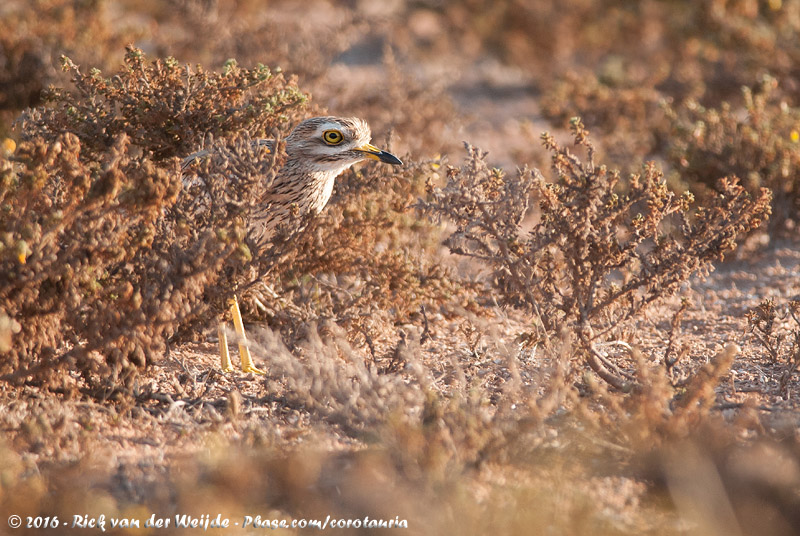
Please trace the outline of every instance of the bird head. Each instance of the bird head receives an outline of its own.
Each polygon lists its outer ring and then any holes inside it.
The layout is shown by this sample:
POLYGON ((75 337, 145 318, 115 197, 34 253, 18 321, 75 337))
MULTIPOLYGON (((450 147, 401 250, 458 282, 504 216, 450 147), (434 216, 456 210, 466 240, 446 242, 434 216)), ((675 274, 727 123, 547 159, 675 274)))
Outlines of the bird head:
POLYGON ((286 152, 290 159, 302 160, 317 171, 340 171, 359 161, 370 159, 394 165, 403 164, 397 157, 370 144, 371 132, 367 122, 358 118, 342 118, 330 116, 309 118, 301 122, 286 139, 286 152))

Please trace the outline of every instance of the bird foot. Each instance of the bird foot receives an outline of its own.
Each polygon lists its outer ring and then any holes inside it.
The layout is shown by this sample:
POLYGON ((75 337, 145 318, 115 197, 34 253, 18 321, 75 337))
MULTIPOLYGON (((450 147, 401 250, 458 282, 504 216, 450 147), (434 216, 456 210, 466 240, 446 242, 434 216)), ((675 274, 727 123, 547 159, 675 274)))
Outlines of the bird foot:
POLYGON ((251 373, 259 375, 265 375, 266 373, 267 372, 253 365, 248 365, 250 366, 243 366, 242 371, 245 373, 251 373))

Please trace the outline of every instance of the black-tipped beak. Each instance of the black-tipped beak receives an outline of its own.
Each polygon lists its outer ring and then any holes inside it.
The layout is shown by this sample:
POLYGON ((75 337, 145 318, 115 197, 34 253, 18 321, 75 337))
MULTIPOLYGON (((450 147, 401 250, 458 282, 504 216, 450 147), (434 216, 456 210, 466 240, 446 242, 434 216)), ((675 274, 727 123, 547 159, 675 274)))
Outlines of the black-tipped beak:
POLYGON ((401 160, 392 154, 385 151, 381 151, 375 155, 382 162, 393 165, 402 165, 403 163, 401 160))
POLYGON ((367 144, 355 150, 362 152, 366 158, 376 160, 393 165, 403 165, 402 161, 392 154, 381 150, 371 144, 367 144))

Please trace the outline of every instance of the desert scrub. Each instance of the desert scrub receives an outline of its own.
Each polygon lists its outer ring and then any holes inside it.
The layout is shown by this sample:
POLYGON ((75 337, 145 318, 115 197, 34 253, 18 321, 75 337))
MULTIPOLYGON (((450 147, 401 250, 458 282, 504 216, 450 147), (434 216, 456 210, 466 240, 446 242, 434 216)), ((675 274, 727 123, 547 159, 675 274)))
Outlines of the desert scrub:
POLYGON ((800 367, 800 301, 793 300, 782 306, 777 306, 773 300, 765 300, 757 307, 747 312, 748 327, 752 337, 762 349, 767 362, 775 366, 778 385, 778 393, 785 400, 790 400, 790 387, 793 383, 793 377, 800 367))
POLYGON ((633 78, 614 62, 608 61, 609 67, 606 73, 596 74, 588 70, 568 73, 550 85, 544 93, 541 100, 542 113, 552 124, 561 126, 567 123, 572 116, 579 115, 589 129, 600 134, 601 150, 615 166, 631 166, 634 171, 646 157, 659 152, 663 148, 664 134, 669 130, 661 102, 664 97, 654 87, 653 80, 633 78))
MULTIPOLYGON (((701 0, 687 4, 652 0, 629 2, 619 0, 583 1, 566 3, 550 0, 532 3, 519 0, 490 1, 486 0, 407 2, 405 16, 410 19, 422 13, 436 21, 441 31, 411 43, 420 49, 420 53, 476 58, 489 53, 506 62, 527 69, 546 91, 550 81, 559 79, 566 66, 579 70, 591 69, 599 79, 609 72, 609 64, 614 64, 631 73, 646 73, 648 87, 680 101, 691 97, 707 103, 734 96, 739 87, 767 71, 791 84, 796 77, 800 46, 795 38, 800 25, 794 2, 773 2, 701 0)), ((398 38, 412 39, 408 27, 404 26, 398 38)))
POLYGON ((416 2, 406 4, 407 18, 435 21, 441 30, 434 35, 414 36, 413 25, 396 31, 398 40, 417 47, 419 56, 468 58, 475 61, 492 55, 527 72, 532 93, 541 93, 542 114, 559 128, 572 116, 579 115, 596 136, 596 146, 607 162, 627 172, 634 171, 642 160, 664 157, 670 127, 659 104, 663 99, 679 107, 689 99, 714 108, 727 99, 735 108, 743 104, 739 89, 768 72, 782 83, 783 97, 791 105, 797 105, 800 46, 796 38, 800 25, 794 2, 771 2, 702 0, 686 4, 653 0, 630 2, 615 0, 564 3, 550 0, 538 2, 469 0, 464 1, 416 2))
POLYGON ((307 222, 299 233, 282 234, 263 249, 248 235, 247 219, 281 166, 282 150, 272 154, 252 142, 255 136, 281 135, 300 120, 307 98, 295 85, 263 66, 244 70, 231 60, 221 74, 178 65, 172 58, 148 62, 140 50, 129 48, 123 69, 108 79, 95 69, 85 74, 66 58, 63 65, 73 74, 75 90, 54 89, 48 92, 49 105, 28 111, 22 119, 22 142, 14 155, 3 160, 3 204, 0 297, 4 336, 13 340, 0 365, 5 380, 57 379, 57 370, 78 368, 92 393, 115 391, 164 350, 166 342, 197 336, 224 307, 225 300, 237 291, 253 300, 247 310, 290 328, 320 316, 331 317, 362 331, 365 320, 380 314, 392 322, 405 320, 425 303, 438 303, 459 290, 439 266, 423 260, 423 248, 436 236, 430 223, 417 221, 406 209, 422 191, 432 163, 412 164, 393 174, 373 167, 345 174, 329 209, 320 220, 307 222), (193 175, 180 178, 177 158, 204 146, 212 150, 193 175))
POLYGON ((679 196, 668 190, 662 174, 651 162, 629 178, 625 193, 617 193, 620 173, 594 163, 594 150, 579 119, 570 122, 575 143, 588 151, 585 163, 547 134, 542 135, 545 148, 552 153, 554 180, 550 183, 539 170, 524 169, 511 179, 501 169, 489 169, 483 152, 469 146, 469 156, 464 166, 448 169, 446 186, 432 189, 429 200, 419 202, 419 207, 434 218, 451 220, 456 228, 444 241, 453 253, 477 259, 491 269, 490 282, 502 302, 533 312, 538 338, 547 341, 553 333, 566 329, 573 331, 586 360, 595 371, 617 388, 628 389, 633 378, 617 367, 597 349, 597 344, 607 340, 626 322, 659 298, 675 293, 692 274, 710 270, 714 262, 736 247, 736 237, 759 225, 769 213, 770 192, 764 189, 754 198, 733 178, 719 181, 719 195, 709 198, 701 208, 691 211, 692 197, 688 192, 679 196), (522 225, 531 197, 539 202, 539 221, 526 233, 522 225))
POLYGON ((242 70, 233 63, 221 74, 180 66, 172 59, 147 62, 141 51, 129 47, 124 67, 110 79, 95 70, 85 75, 66 58, 63 65, 74 75, 75 91, 55 89, 48 93, 49 105, 28 111, 22 121, 22 141, 14 154, 0 159, 0 312, 11 338, 11 348, 0 355, 0 374, 8 381, 31 379, 59 386, 59 369, 78 369, 92 392, 109 394, 164 349, 165 339, 186 324, 213 310, 213 304, 233 292, 236 276, 256 260, 247 250, 243 219, 262 185, 268 185, 277 159, 255 154, 247 130, 261 135, 296 123, 306 98, 295 86, 262 66, 242 70), (201 183, 182 183, 176 156, 187 154, 208 134, 219 136, 229 150, 220 152, 219 158, 247 164, 238 168, 239 182, 220 172, 201 183))
POLYGON ((113 67, 120 59, 120 53, 126 42, 134 41, 139 34, 128 25, 112 23, 109 19, 107 7, 109 2, 102 0, 34 0, 28 1, 10 0, 4 3, 0 23, 0 136, 8 134, 13 122, 24 108, 39 105, 42 101, 42 93, 49 85, 64 81, 57 68, 59 57, 63 54, 71 55, 78 61, 105 68, 113 67))
POLYGON ((155 161, 188 154, 197 148, 209 134, 218 137, 246 129, 253 136, 270 135, 277 126, 293 126, 307 98, 297 87, 294 81, 286 81, 283 76, 262 65, 249 69, 241 69, 234 60, 229 60, 222 73, 206 72, 199 66, 195 69, 181 65, 173 57, 149 63, 142 51, 128 46, 123 69, 113 77, 106 77, 95 68, 84 74, 69 58, 62 58, 62 68, 72 74, 74 91, 52 87, 44 96, 48 105, 25 113, 22 119, 22 138, 53 141, 63 132, 74 133, 83 145, 82 158, 90 158, 107 150, 117 135, 123 133, 155 161))
POLYGON ((800 108, 790 105, 782 95, 774 78, 766 77, 754 88, 742 87, 744 110, 725 102, 719 107, 705 107, 693 101, 679 107, 667 108, 672 132, 668 140, 668 158, 683 183, 702 199, 714 195, 716 179, 725 176, 738 176, 751 194, 756 195, 760 188, 765 187, 774 191, 770 231, 791 232, 795 227, 800 204, 800 108))

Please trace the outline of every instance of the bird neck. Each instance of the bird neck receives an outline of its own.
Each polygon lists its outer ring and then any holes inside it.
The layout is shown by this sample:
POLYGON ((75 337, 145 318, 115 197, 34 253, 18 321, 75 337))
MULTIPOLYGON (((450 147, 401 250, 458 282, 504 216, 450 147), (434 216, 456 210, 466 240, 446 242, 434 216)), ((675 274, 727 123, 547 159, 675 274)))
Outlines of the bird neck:
POLYGON ((318 213, 323 209, 331 197, 336 177, 353 163, 342 163, 334 167, 329 163, 318 164, 305 159, 290 157, 285 163, 277 179, 274 188, 277 192, 293 193, 302 194, 297 197, 302 211, 318 213))

